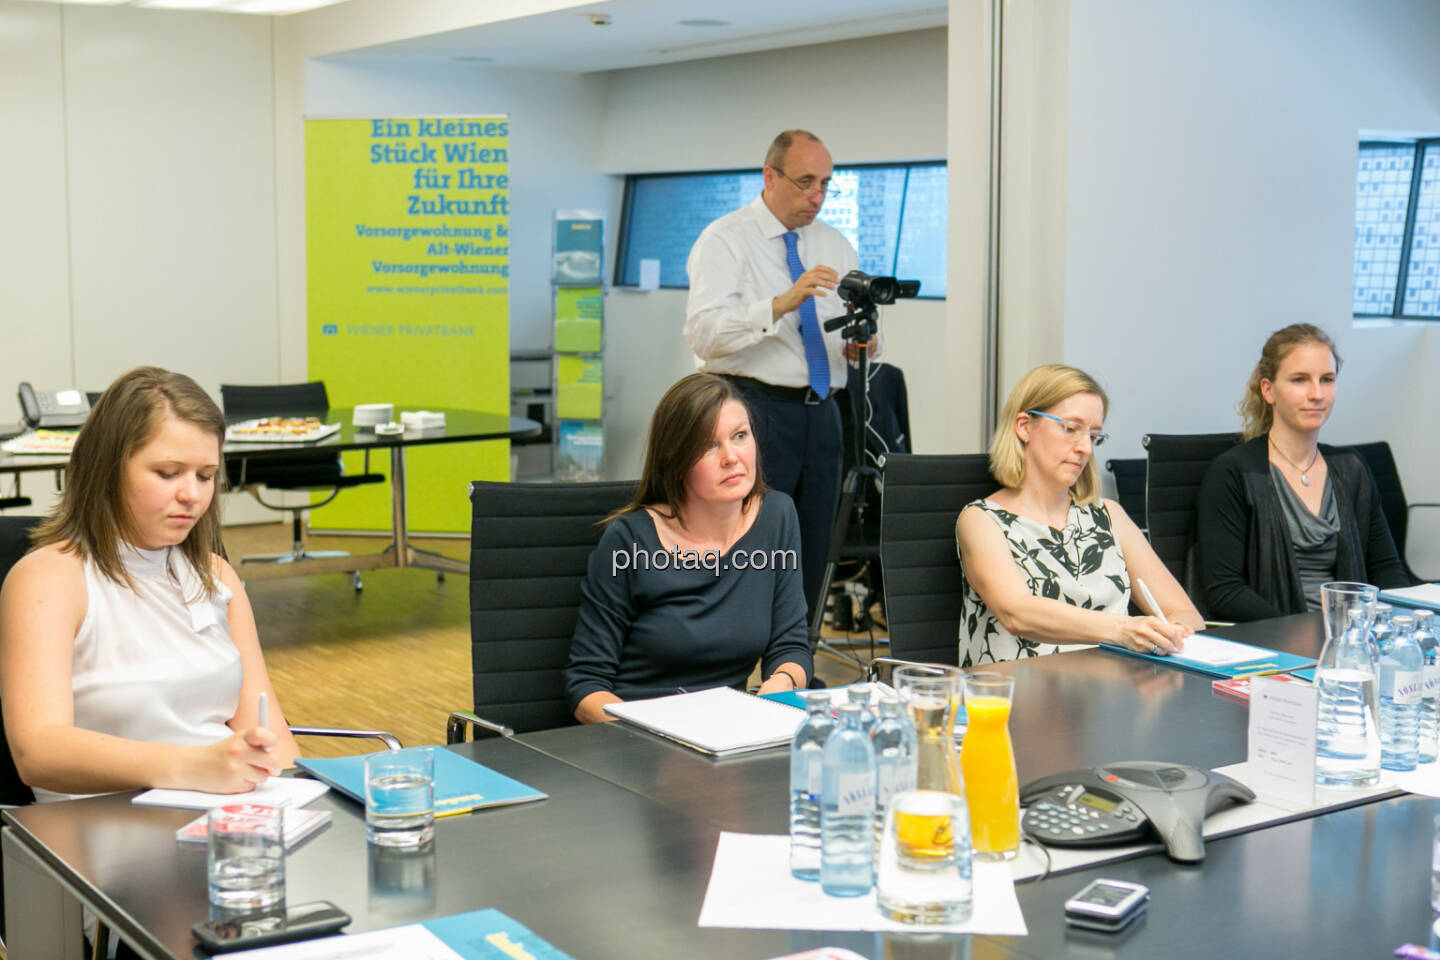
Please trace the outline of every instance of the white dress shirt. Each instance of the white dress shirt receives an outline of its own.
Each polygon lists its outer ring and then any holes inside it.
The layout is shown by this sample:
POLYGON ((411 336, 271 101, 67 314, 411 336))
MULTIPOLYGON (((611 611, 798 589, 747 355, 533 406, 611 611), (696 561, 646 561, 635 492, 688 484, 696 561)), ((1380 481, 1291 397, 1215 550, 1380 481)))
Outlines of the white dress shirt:
MULTIPOLYGON (((785 227, 769 209, 761 196, 747 206, 713 221, 698 237, 687 262, 690 285, 684 334, 703 372, 745 376, 783 387, 807 387, 809 379, 798 309, 773 320, 771 300, 795 285, 786 261, 785 227)), ((859 267, 857 253, 841 233, 819 220, 797 229, 799 257, 806 270, 821 265, 832 267, 840 277, 859 267)), ((843 387, 847 381, 843 338, 839 329, 824 333, 833 388, 843 387)), ((820 324, 845 312, 844 303, 834 290, 823 296, 812 297, 820 324)))

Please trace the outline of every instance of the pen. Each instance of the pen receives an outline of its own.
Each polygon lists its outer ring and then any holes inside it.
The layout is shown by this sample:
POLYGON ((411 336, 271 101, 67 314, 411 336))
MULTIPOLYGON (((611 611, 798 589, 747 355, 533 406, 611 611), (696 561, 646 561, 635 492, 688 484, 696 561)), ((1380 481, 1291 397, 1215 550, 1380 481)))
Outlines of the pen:
POLYGON ((266 693, 262 691, 258 697, 258 720, 257 725, 261 727, 268 727, 268 698, 266 693))
MULTIPOLYGON (((1273 669, 1263 669, 1236 675, 1234 679, 1246 678, 1260 676, 1268 676, 1292 674, 1298 671, 1311 668, 1315 664, 1308 664, 1289 668, 1273 669)), ((1273 667, 1273 664, 1260 664, 1256 666, 1267 667, 1273 667)))
POLYGON ((1151 614, 1162 621, 1166 619, 1163 612, 1146 585, 1143 580, 1137 577, 1134 581, 1151 614))

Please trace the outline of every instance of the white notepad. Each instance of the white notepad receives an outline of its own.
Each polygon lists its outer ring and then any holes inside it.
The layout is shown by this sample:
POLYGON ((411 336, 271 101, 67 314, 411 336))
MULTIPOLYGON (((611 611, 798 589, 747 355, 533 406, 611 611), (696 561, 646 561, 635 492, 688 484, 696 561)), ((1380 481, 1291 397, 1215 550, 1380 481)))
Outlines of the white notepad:
POLYGON ((199 791, 164 789, 156 788, 137 795, 131 802, 135 805, 156 806, 195 809, 206 809, 238 803, 260 804, 284 808, 305 806, 329 790, 329 786, 320 781, 303 777, 271 777, 259 786, 248 792, 232 794, 218 794, 199 791))
POLYGON ((728 756, 789 743, 807 714, 794 707, 750 695, 727 686, 693 693, 676 694, 660 698, 605 704, 605 712, 619 719, 712 756, 728 756))
POLYGON ((1380 591, 1379 598, 1385 602, 1440 611, 1440 583, 1428 583, 1415 586, 1380 591))

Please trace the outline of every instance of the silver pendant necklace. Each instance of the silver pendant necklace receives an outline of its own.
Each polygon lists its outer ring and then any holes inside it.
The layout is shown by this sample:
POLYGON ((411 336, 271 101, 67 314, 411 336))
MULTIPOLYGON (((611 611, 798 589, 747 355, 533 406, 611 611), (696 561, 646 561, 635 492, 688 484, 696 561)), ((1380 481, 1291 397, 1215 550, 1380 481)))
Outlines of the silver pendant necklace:
POLYGON ((1298 472, 1300 473, 1300 478, 1303 485, 1308 487, 1311 483, 1309 475, 1309 471, 1314 465, 1319 455, 1318 444, 1310 462, 1306 467, 1302 468, 1285 454, 1274 442, 1272 437, 1269 441, 1271 448, 1298 472))

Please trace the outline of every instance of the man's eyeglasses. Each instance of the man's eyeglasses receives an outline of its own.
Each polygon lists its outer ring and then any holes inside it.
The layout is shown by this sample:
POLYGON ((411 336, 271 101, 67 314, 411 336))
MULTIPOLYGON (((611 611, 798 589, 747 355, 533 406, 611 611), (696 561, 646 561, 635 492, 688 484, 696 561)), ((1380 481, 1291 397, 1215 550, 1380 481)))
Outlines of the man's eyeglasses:
MULTIPOLYGON (((1077 440, 1086 429, 1083 423, 1036 410, 1026 410, 1027 415, 1048 419, 1060 424, 1064 431, 1066 438, 1073 442, 1077 440)), ((1093 430, 1088 433, 1092 447, 1099 447, 1108 439, 1109 434, 1098 430, 1093 430)))
POLYGON ((777 168, 771 167, 782 177, 793 185, 803 194, 817 193, 823 198, 831 194, 830 182, 828 178, 822 181, 817 181, 813 177, 807 176, 797 180, 777 168))

